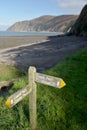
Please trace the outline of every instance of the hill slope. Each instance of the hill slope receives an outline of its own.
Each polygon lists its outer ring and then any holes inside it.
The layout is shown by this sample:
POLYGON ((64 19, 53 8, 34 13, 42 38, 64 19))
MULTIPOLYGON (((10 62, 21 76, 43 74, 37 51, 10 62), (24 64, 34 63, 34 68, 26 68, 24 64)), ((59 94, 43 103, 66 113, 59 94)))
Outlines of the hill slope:
POLYGON ((79 17, 72 28, 70 32, 73 34, 78 35, 87 35, 87 5, 85 5, 81 12, 79 17))
POLYGON ((16 31, 20 32, 25 31, 44 31, 59 32, 63 32, 67 30, 68 30, 69 27, 74 23, 78 16, 72 15, 64 15, 60 16, 42 16, 35 19, 29 21, 29 20, 18 22, 14 24, 6 30, 9 31, 16 31))

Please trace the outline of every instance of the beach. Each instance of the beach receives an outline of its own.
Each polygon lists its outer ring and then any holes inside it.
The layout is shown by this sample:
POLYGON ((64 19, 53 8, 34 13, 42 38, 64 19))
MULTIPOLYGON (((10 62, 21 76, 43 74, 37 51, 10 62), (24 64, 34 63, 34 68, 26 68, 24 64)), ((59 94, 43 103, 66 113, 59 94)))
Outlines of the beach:
POLYGON ((29 66, 34 66, 36 67, 38 71, 42 71, 48 69, 52 67, 61 61, 62 61, 67 57, 68 57, 73 54, 77 52, 83 48, 87 46, 87 39, 86 37, 68 36, 56 36, 52 37, 40 36, 24 36, 20 37, 15 36, 17 37, 0 37, 0 64, 10 65, 14 65, 18 67, 20 69, 28 71, 27 70, 29 66))
POLYGON ((0 36, 0 51, 1 49, 12 48, 18 46, 25 45, 33 43, 37 43, 47 40, 47 37, 45 36, 0 36))

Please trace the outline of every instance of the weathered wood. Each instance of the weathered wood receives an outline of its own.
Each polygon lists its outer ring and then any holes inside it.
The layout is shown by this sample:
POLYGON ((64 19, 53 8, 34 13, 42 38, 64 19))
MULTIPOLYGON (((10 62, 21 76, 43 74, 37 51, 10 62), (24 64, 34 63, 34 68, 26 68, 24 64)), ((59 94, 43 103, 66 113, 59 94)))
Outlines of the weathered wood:
POLYGON ((12 107, 18 103, 20 101, 33 90, 30 89, 29 91, 29 86, 27 84, 27 86, 21 89, 8 98, 6 102, 6 106, 10 108, 11 107, 12 107))
POLYGON ((13 81, 1 81, 0 84, 0 89, 4 88, 5 86, 7 88, 13 86, 14 82, 13 84, 13 81))
POLYGON ((15 81, 21 80, 21 78, 15 78, 17 79, 13 79, 6 81, 0 81, 0 89, 2 89, 4 87, 9 87, 13 86, 15 81))
POLYGON ((29 104, 30 118, 30 122, 31 130, 35 130, 36 128, 36 117, 37 119, 36 114, 36 85, 35 81, 36 77, 36 68, 34 67, 30 67, 28 72, 29 78, 29 89, 32 89, 32 91, 29 95, 29 104))
POLYGON ((36 82, 46 85, 51 86, 57 88, 61 88, 65 86, 66 85, 64 81, 60 78, 59 78, 52 76, 47 75, 39 73, 36 73, 36 82))

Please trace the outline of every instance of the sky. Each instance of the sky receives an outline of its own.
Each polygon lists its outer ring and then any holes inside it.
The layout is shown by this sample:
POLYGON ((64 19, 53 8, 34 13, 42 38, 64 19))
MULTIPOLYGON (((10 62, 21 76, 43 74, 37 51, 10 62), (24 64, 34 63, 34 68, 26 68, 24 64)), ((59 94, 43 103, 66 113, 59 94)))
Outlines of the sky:
POLYGON ((81 11, 84 5, 87 4, 87 0, 0 0, 0 30, 4 30, 5 29, 9 26, 15 23, 16 22, 26 20, 30 20, 43 15, 53 15, 55 16, 67 14, 79 14, 81 11))

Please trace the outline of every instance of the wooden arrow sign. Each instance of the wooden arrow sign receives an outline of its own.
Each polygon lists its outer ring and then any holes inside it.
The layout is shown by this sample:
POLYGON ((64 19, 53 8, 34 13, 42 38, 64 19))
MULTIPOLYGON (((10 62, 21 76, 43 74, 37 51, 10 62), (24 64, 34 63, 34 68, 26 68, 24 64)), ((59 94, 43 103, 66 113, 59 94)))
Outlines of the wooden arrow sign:
POLYGON ((60 78, 59 78, 52 76, 47 75, 39 73, 36 73, 36 82, 46 85, 51 86, 57 88, 61 88, 65 86, 67 84, 60 78))
POLYGON ((33 90, 29 89, 29 86, 27 86, 23 88, 18 91, 8 98, 6 102, 6 106, 10 108, 11 107, 12 107, 18 103, 20 101, 32 91, 33 90))

